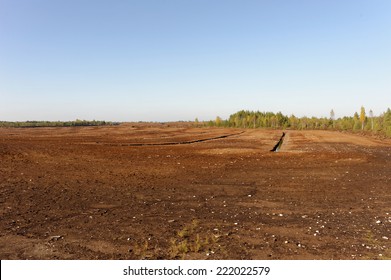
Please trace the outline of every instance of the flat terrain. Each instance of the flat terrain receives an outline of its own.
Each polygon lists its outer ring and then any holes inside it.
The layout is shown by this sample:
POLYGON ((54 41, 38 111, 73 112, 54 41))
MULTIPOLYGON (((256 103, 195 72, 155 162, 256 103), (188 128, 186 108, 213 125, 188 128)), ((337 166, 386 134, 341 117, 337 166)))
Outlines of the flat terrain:
POLYGON ((280 138, 282 131, 249 129, 197 128, 170 124, 125 124, 111 127, 45 128, 0 128, 0 259, 332 259, 391 259, 391 142, 346 133, 323 131, 287 131, 280 152, 269 152, 280 138))

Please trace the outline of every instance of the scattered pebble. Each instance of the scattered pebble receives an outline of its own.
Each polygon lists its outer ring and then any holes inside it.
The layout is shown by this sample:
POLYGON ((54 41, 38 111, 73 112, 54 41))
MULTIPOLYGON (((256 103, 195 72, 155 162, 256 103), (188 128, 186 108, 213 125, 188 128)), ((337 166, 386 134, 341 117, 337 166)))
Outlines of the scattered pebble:
POLYGON ((50 241, 58 241, 58 240, 63 238, 63 236, 59 235, 55 235, 57 236, 52 236, 50 237, 50 241))

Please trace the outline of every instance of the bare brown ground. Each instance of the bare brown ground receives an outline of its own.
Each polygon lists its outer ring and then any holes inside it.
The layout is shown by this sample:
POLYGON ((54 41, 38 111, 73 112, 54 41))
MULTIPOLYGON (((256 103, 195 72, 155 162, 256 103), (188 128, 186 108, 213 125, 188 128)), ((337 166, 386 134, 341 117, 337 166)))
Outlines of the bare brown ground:
POLYGON ((129 124, 113 127, 55 128, 0 128, 0 259, 295 259, 391 259, 391 143, 355 135, 323 131, 287 131, 281 150, 277 153, 269 152, 281 135, 282 131, 268 130, 249 130, 183 127, 171 125, 129 124), (207 139, 211 140, 186 144, 175 144, 207 139))

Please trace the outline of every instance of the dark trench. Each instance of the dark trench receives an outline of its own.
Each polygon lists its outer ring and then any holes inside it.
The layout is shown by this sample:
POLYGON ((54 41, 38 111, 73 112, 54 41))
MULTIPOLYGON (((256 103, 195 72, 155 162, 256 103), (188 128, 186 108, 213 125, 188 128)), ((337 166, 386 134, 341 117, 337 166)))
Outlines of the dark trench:
POLYGON ((273 152, 278 152, 278 151, 281 147, 283 143, 283 140, 285 136, 285 132, 284 131, 280 139, 276 145, 274 146, 272 150, 269 151, 273 152))

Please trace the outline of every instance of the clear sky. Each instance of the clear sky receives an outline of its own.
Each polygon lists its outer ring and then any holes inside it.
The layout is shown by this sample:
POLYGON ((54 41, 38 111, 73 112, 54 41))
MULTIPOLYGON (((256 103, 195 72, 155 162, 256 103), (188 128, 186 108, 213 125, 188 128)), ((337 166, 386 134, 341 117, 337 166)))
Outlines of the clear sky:
POLYGON ((236 0, 0 0, 0 120, 57 120, 92 119, 122 121, 141 121, 203 120, 214 119, 217 115, 225 118, 240 109, 281 112, 288 115, 293 113, 297 116, 328 116, 333 108, 336 116, 351 115, 362 106, 378 115, 391 106, 391 1, 387 0, 306 0, 236 0))

